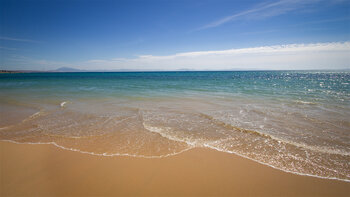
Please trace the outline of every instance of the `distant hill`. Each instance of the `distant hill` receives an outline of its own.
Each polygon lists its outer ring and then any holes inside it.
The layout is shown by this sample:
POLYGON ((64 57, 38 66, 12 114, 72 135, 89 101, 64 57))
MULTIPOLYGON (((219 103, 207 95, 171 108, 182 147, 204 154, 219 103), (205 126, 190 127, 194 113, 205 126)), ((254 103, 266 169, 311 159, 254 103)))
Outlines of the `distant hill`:
POLYGON ((67 67, 61 67, 55 70, 50 71, 52 72, 86 72, 86 71, 78 69, 67 67))

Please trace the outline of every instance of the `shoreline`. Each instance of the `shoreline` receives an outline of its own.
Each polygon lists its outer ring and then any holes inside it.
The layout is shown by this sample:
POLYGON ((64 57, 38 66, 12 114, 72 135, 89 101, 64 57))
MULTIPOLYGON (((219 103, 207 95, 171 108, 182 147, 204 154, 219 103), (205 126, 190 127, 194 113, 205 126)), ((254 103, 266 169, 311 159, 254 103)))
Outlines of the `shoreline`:
POLYGON ((69 148, 59 145, 54 142, 44 143, 30 143, 32 142, 24 143, 18 142, 10 140, 0 140, 0 142, 7 142, 16 144, 27 145, 51 145, 55 147, 66 151, 70 151, 82 154, 87 154, 92 156, 101 157, 129 157, 143 159, 161 159, 178 155, 182 154, 193 149, 207 149, 211 151, 216 151, 222 153, 233 155, 236 157, 240 157, 257 163, 258 164, 286 173, 295 174, 293 175, 303 176, 322 179, 340 181, 350 183, 350 180, 345 179, 341 179, 334 177, 325 177, 309 174, 305 174, 286 170, 280 169, 277 167, 264 163, 261 162, 237 153, 232 152, 228 152, 218 149, 214 147, 195 147, 187 149, 184 150, 176 153, 158 156, 145 156, 141 155, 119 154, 108 154, 104 153, 102 154, 90 152, 82 151, 77 149, 69 148))
POLYGON ((35 196, 75 196, 84 195, 113 196, 118 195, 129 196, 236 196, 347 196, 350 192, 349 182, 298 175, 281 171, 245 158, 235 155, 205 148, 195 148, 170 157, 149 159, 124 156, 106 157, 97 156, 66 150, 47 144, 17 144, 10 142, 0 141, 1 179, 0 187, 2 196, 24 195, 35 196))

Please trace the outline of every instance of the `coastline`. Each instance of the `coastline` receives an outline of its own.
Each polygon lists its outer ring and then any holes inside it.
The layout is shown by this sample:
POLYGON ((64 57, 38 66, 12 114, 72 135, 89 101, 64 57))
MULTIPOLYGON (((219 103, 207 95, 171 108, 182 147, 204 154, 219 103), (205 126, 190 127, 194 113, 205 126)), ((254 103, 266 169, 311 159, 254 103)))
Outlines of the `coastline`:
POLYGON ((284 172, 235 155, 204 148, 196 148, 170 157, 154 159, 138 158, 124 156, 108 157, 90 155, 61 149, 52 145, 34 144, 17 144, 9 142, 0 141, 0 173, 1 177, 0 186, 0 196, 82 196, 86 195, 93 196, 217 196, 347 196, 350 192, 350 183, 342 181, 316 178, 307 176, 302 176, 284 172))

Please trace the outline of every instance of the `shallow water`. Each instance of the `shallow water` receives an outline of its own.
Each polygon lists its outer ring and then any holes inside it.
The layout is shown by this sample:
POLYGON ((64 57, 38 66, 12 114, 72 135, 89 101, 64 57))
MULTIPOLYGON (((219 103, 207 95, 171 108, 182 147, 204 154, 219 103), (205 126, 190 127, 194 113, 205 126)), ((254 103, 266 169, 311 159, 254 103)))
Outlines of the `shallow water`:
POLYGON ((284 171, 327 178, 333 178, 350 181, 350 72, 285 71, 257 72, 167 72, 111 73, 44 73, 0 74, 0 127, 0 139, 23 143, 51 143, 62 148, 93 154, 109 156, 126 155, 142 157, 162 157, 177 154, 195 147, 204 147, 237 154, 284 171))

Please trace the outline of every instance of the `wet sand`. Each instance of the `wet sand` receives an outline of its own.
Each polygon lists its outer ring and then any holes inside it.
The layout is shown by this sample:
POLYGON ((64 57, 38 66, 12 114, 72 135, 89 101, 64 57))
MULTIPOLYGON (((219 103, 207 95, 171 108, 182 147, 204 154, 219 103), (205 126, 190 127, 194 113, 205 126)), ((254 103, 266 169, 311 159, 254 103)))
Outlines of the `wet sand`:
POLYGON ((219 152, 213 150, 198 148, 182 153, 178 155, 160 159, 150 159, 126 157, 109 157, 95 156, 61 149, 51 145, 40 145, 18 144, 0 141, 0 196, 350 196, 350 183, 341 181, 302 176, 286 173, 231 154, 219 152))

